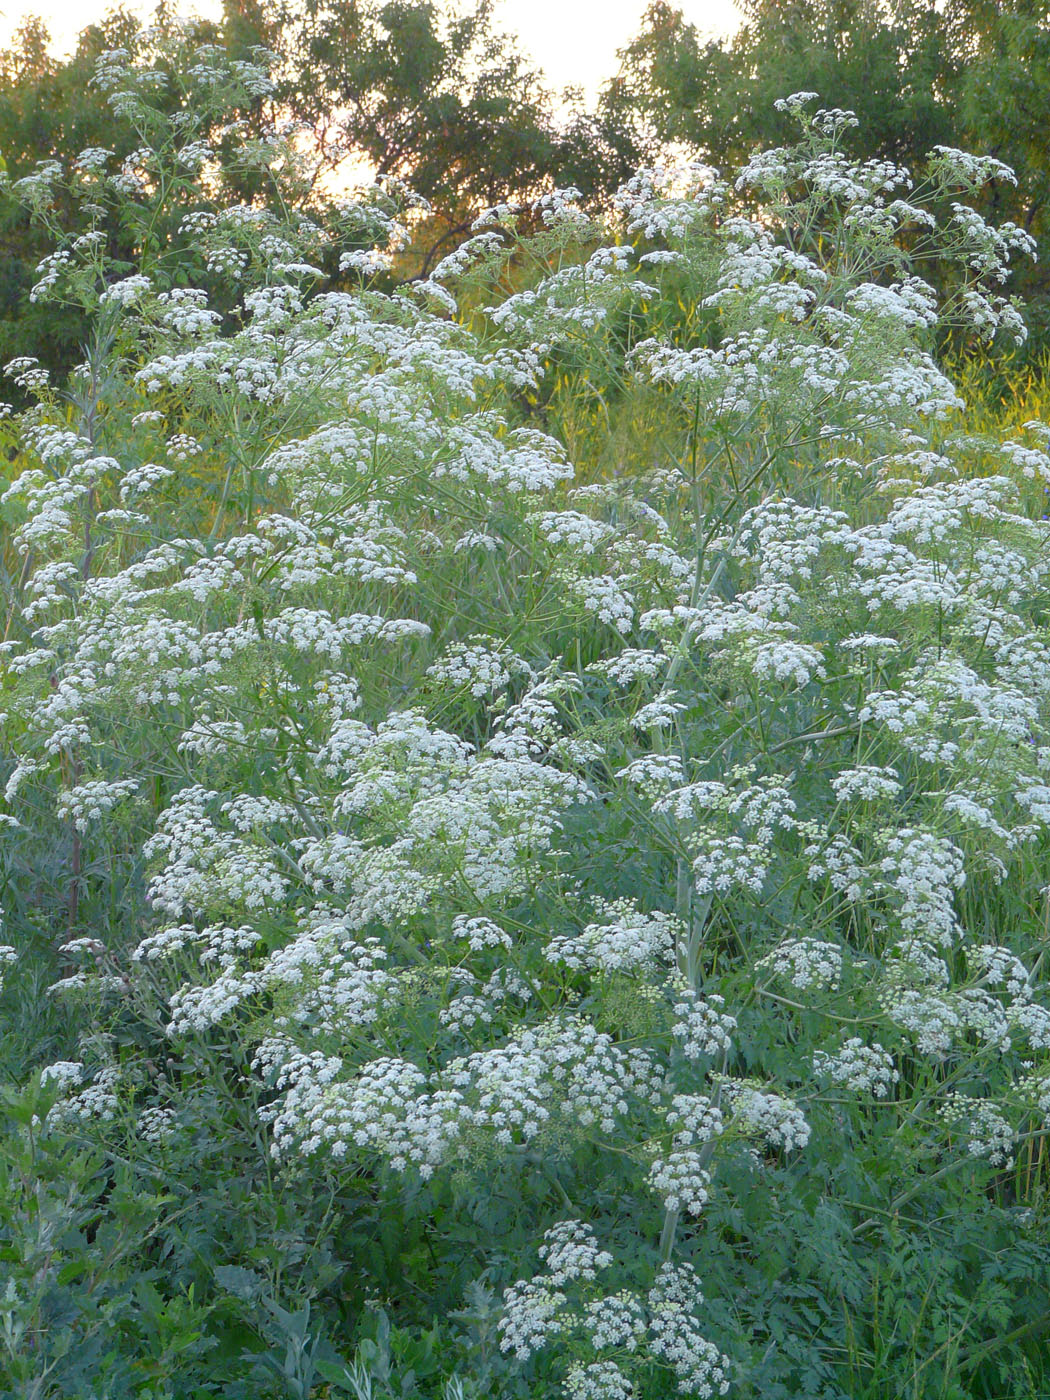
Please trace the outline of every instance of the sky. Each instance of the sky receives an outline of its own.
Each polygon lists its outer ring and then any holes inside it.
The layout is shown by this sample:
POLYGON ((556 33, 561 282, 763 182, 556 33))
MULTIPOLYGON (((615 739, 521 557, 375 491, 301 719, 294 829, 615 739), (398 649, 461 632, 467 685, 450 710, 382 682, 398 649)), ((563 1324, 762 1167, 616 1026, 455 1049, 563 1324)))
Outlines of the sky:
MULTIPOLYGON (((551 86, 558 90, 569 84, 581 86, 593 98, 601 81, 616 72, 616 51, 638 32, 646 0, 498 0, 497 13, 501 26, 518 35, 523 48, 546 73, 551 86)), ((0 0, 0 45, 6 42, 21 20, 28 14, 40 14, 45 20, 59 49, 68 49, 79 28, 111 7, 109 0, 0 0)), ((731 0, 677 0, 677 7, 706 35, 717 36, 732 32, 740 18, 731 0)), ((190 0, 176 8, 205 14, 219 8, 207 0, 190 0)), ((150 0, 130 0, 126 8, 146 16, 155 8, 150 0)))

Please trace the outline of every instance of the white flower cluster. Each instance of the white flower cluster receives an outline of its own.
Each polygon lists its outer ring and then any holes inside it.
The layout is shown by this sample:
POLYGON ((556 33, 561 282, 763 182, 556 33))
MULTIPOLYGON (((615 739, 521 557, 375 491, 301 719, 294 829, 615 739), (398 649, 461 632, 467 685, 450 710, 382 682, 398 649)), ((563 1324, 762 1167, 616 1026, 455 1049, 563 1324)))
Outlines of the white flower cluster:
POLYGON ((472 952, 479 952, 490 947, 501 947, 509 951, 513 945, 511 937, 496 923, 485 916, 469 916, 460 914, 455 916, 452 922, 452 935, 456 938, 465 938, 472 952))
POLYGON ((586 1364, 574 1363, 568 1371, 565 1382, 565 1394, 569 1400, 630 1400, 635 1393, 633 1386, 617 1364, 611 1361, 600 1361, 586 1364))
POLYGON ((965 864, 960 851, 948 840, 931 832, 905 828, 896 833, 888 834, 884 844, 887 854, 881 862, 881 870, 892 878, 892 886, 900 898, 899 916, 902 927, 906 932, 951 946, 957 936, 958 922, 954 907, 954 892, 965 883, 965 864))
POLYGON ((54 1083, 62 1095, 66 1094, 69 1089, 77 1087, 83 1083, 84 1071, 83 1063, 78 1061, 57 1061, 43 1067, 40 1073, 41 1084, 54 1083))
POLYGON ((608 524, 575 511, 548 511, 527 517, 549 544, 562 547, 582 555, 590 555, 608 543, 615 535, 615 529, 608 524))
POLYGON ((709 1197, 710 1174, 704 1167, 702 1154, 691 1149, 677 1149, 665 1158, 658 1158, 651 1167, 647 1179, 650 1186, 662 1199, 666 1211, 684 1210, 689 1214, 699 1216, 709 1197))
POLYGON ((77 1092, 69 1092, 83 1083, 83 1066, 57 1061, 47 1078, 58 1083, 61 1095, 49 1110, 45 1120, 48 1126, 75 1128, 92 1120, 110 1124, 116 1117, 121 1106, 116 1092, 120 1080, 120 1072, 116 1067, 104 1066, 97 1070, 91 1082, 77 1092))
POLYGON ((634 625, 635 605, 632 596, 615 578, 608 575, 573 577, 570 584, 572 593, 577 597, 585 610, 594 614, 599 620, 625 635, 630 633, 634 625))
POLYGON ((839 945, 808 937, 783 940, 773 951, 757 961, 756 968, 768 967, 771 972, 783 977, 799 990, 814 988, 837 990, 841 980, 844 953, 839 945))
POLYGON ((878 1099, 885 1099, 900 1078, 899 1072, 894 1065, 892 1057, 878 1042, 868 1046, 858 1037, 849 1037, 835 1053, 817 1051, 812 1059, 815 1072, 828 1076, 831 1081, 857 1093, 867 1093, 878 1099))
POLYGON ((132 275, 112 284, 102 294, 99 301, 103 304, 110 303, 126 308, 133 306, 152 291, 152 282, 150 278, 142 275, 132 275))
POLYGON ((578 1221, 569 1220, 560 1222, 544 1234, 544 1242, 538 1250, 539 1257, 545 1262, 550 1283, 555 1287, 577 1280, 594 1280, 598 1271, 608 1268, 613 1262, 613 1256, 607 1251, 599 1249, 593 1229, 578 1221))
POLYGON ((714 1345, 702 1336, 693 1311, 704 1302, 695 1272, 688 1264, 673 1265, 666 1262, 648 1294, 650 1339, 649 1347, 652 1354, 670 1366, 676 1375, 679 1394, 703 1398, 726 1394, 730 1386, 730 1362, 714 1345))
POLYGON ((625 780, 650 799, 658 797, 670 788, 679 789, 685 780, 685 772, 681 759, 675 754, 647 754, 635 759, 615 774, 617 778, 625 780))
MULTIPOLYGON (((430 1078, 411 1062, 388 1056, 366 1062, 355 1073, 336 1056, 300 1051, 290 1040, 271 1038, 258 1051, 257 1067, 275 1074, 274 1084, 281 1096, 269 1107, 275 1158, 322 1152, 339 1159, 356 1150, 378 1154, 397 1173, 414 1166, 425 1178, 433 1174, 463 1139, 498 1152, 535 1140, 549 1125, 564 1133, 613 1133, 633 1102, 657 1102, 663 1086, 660 1073, 646 1055, 624 1050, 585 1021, 572 1019, 545 1023, 505 1043, 454 1059, 430 1078)), ((222 1015, 263 984, 258 973, 231 977, 197 990, 191 1013, 194 1027, 205 1015, 222 1015)), ((504 976, 490 980, 479 1003, 480 1015, 469 1015, 473 998, 456 998, 469 1002, 462 1018, 463 1028, 489 1020, 488 1008, 515 994, 527 1001, 529 990, 504 976)), ((339 1012, 321 999, 319 1012, 339 1027, 339 1012)), ((373 1010, 368 1004, 356 1017, 367 1025, 373 1010)), ((184 990, 178 1013, 187 1020, 184 990)))
POLYGON ((750 841, 735 835, 704 834, 697 832, 693 839, 695 845, 702 845, 703 849, 694 859, 692 868, 697 893, 725 895, 739 889, 757 896, 761 894, 768 872, 770 852, 767 844, 750 841))
POLYGON ((723 1132, 724 1126, 721 1110, 706 1096, 693 1094, 677 1094, 673 1098, 666 1116, 667 1125, 674 1129, 674 1144, 676 1148, 687 1147, 711 1142, 723 1132))
POLYGON ((174 1109, 152 1106, 141 1110, 138 1120, 138 1134, 143 1141, 152 1144, 163 1144, 175 1136, 177 1129, 176 1117, 174 1109))
POLYGON ((668 664, 668 658, 660 652, 635 648, 625 648, 618 655, 592 663, 590 670, 607 677, 613 684, 623 687, 631 686, 641 680, 657 679, 668 664))
POLYGON ((953 1093, 948 1095, 941 1109, 941 1115, 948 1127, 962 1133, 965 1138, 967 1152, 972 1156, 986 1159, 994 1166, 1006 1168, 1012 1166, 1015 1134, 1013 1129, 993 1102, 953 1093))
POLYGON ((931 989, 900 988, 895 978, 886 989, 885 1002, 886 1012, 895 1024, 913 1035, 920 1054, 940 1058, 947 1055, 963 1026, 962 1018, 951 1000, 931 989))
POLYGON ((85 832, 91 822, 99 820, 120 803, 137 792, 140 785, 136 779, 120 780, 95 780, 79 784, 63 792, 58 799, 57 812, 60 817, 71 819, 78 832, 85 832))
POLYGON ((145 463, 140 466, 132 468, 124 473, 120 491, 121 500, 126 501, 142 495, 151 490, 173 475, 172 469, 162 465, 151 463, 145 463))
POLYGON ((640 1340, 644 1336, 646 1325, 643 1307, 637 1295, 625 1291, 617 1294, 606 1295, 589 1301, 584 1310, 584 1318, 591 1345, 598 1350, 609 1348, 623 1348, 630 1352, 636 1351, 640 1340))
POLYGON ((678 991, 674 1007, 675 1021, 672 1030, 673 1036, 680 1043, 683 1054, 692 1061, 727 1054, 731 1046, 731 1037, 737 1026, 736 1019, 724 1011, 725 999, 716 993, 705 998, 689 989, 678 991))
POLYGON ((1021 1098, 1041 1115, 1044 1121, 1050 1121, 1050 1076, 1031 1074, 1026 1076, 1018 1082, 1018 1088, 1021 1098))
POLYGON ((2 944, 0 947, 0 991, 3 991, 6 970, 18 961, 18 954, 16 949, 10 945, 2 944))
POLYGON ((1031 973, 1021 960, 1007 948, 996 945, 985 944, 968 951, 968 959, 980 975, 980 984, 999 990, 1016 1002, 1027 1002, 1032 998, 1031 973))
POLYGON ((804 1148, 809 1141, 811 1130, 802 1112, 793 1100, 748 1081, 721 1080, 723 1093, 729 1104, 729 1122, 743 1132, 760 1136, 772 1147, 786 1152, 804 1148))
POLYGON ((897 775, 890 769, 869 765, 843 769, 832 778, 832 787, 836 797, 841 801, 857 800, 870 801, 893 798, 901 791, 901 784, 897 775))
MULTIPOLYGON (((378 274, 406 239, 411 202, 385 186, 343 206, 337 232, 247 206, 187 214, 181 232, 225 285, 221 313, 203 292, 114 273, 96 231, 41 265, 40 297, 88 269, 136 350, 109 380, 80 371, 68 403, 27 356, 6 367, 35 405, 17 419, 16 477, 2 495, 19 559, 3 656, 12 769, 6 821, 28 850, 64 850, 75 825, 80 910, 136 908, 116 885, 141 871, 155 921, 63 943, 89 1017, 109 990, 125 992, 127 1079, 91 1049, 41 1071, 58 1096, 52 1123, 109 1124, 154 1145, 194 1134, 192 1105, 232 1041, 252 1060, 264 1131, 281 1169, 365 1174, 378 1200, 447 1172, 556 1172, 597 1220, 607 1154, 649 1200, 636 1229, 662 1211, 671 1260, 688 1254, 716 1174, 715 1153, 796 1153, 812 1140, 804 1104, 830 1102, 849 1140, 892 1117, 902 1068, 923 1057, 978 1064, 983 1099, 948 1098, 937 1063, 919 1067, 933 1120, 996 1167, 1012 1156, 1008 1106, 1049 1113, 1050 1002, 1028 915, 987 933, 970 912, 997 882, 1031 912, 1042 898, 1031 879, 1050 824, 1050 647, 1045 638, 1050 529, 1030 508, 1050 476, 1045 430, 1003 445, 956 430, 957 392, 927 352, 939 311, 930 288, 906 271, 906 245, 944 231, 942 196, 996 171, 942 152, 930 210, 891 161, 850 161, 839 140, 852 118, 795 95, 782 108, 803 121, 809 148, 759 153, 731 184, 700 165, 640 171, 617 195, 606 238, 568 190, 535 203, 546 273, 490 309, 483 341, 454 313, 460 272, 485 280, 516 256, 514 209, 439 265, 423 289, 317 291, 320 264, 378 274), (711 335, 669 333, 630 352, 628 394, 694 426, 695 457, 562 491, 574 471, 554 436, 518 426, 512 396, 537 391, 555 345, 621 357, 614 315, 685 276, 711 335), (149 1079, 136 1052, 167 1029, 190 1091, 177 1108, 133 1103, 149 1079), (865 490, 863 517, 811 503, 834 476, 838 501, 865 490), (796 1099, 740 1074, 764 1052, 796 1099), (835 221, 836 237, 814 245, 812 213, 835 221), (218 469, 221 492, 203 509, 200 480, 218 469), (756 472, 720 514, 728 479, 756 472), (1032 1057, 1018 1083, 1013 1041, 1032 1057), (821 994, 817 1015, 789 991, 821 994), (806 213, 785 237, 802 190, 806 213), (807 501, 786 495, 797 472, 807 501)), ((701 1329, 696 1274, 671 1262, 643 1289, 652 1240, 618 1262, 579 1219, 546 1231, 542 1274, 507 1290, 500 1345, 522 1362, 552 1343, 570 1400, 727 1392, 731 1365, 701 1329)), ((960 288, 947 313, 992 331, 1017 329, 996 287, 1025 238, 957 205, 946 230, 960 288)), ((113 178, 103 149, 83 153, 78 182, 146 193, 158 187, 161 153, 144 145, 113 178)), ((100 59, 100 80, 132 117, 165 80, 116 52, 100 59)), ((211 174, 210 125, 180 98, 175 166, 211 174)), ((202 50, 193 63, 204 90, 270 91, 262 76, 202 50)), ((42 208, 59 172, 42 168, 20 193, 42 208)), ((896 1167, 911 1135, 886 1133, 896 1167)))
POLYGON ((519 1281, 506 1290, 503 1297, 503 1312, 499 1324, 501 1351, 513 1353, 519 1361, 524 1361, 546 1345, 548 1341, 558 1336, 561 1330, 560 1312, 567 1300, 564 1294, 556 1291, 549 1286, 545 1278, 538 1281, 519 1281))
POLYGON ((672 960, 681 922, 674 917, 660 912, 641 913, 633 900, 621 900, 605 906, 603 921, 587 925, 578 936, 554 936, 544 951, 545 958, 552 963, 563 965, 573 970, 595 970, 605 973, 631 973, 669 966, 672 960))
POLYGON ((256 975, 259 986, 270 990, 279 1013, 276 1023, 283 1029, 299 1023, 315 1026, 320 1033, 348 1034, 352 1028, 373 1024, 395 981, 384 967, 389 955, 376 938, 356 941, 345 918, 333 917, 318 909, 306 920, 295 938, 269 955, 256 975))
POLYGON ((687 1264, 663 1264, 653 1284, 644 1295, 626 1291, 593 1295, 598 1273, 613 1267, 613 1255, 598 1249, 592 1228, 578 1221, 564 1221, 545 1234, 540 1256, 548 1261, 548 1272, 514 1284, 504 1292, 500 1347, 523 1361, 550 1344, 585 1346, 600 1355, 593 1361, 573 1360, 567 1370, 563 1394, 570 1400, 621 1400, 634 1394, 631 1371, 635 1361, 667 1367, 673 1374, 679 1394, 706 1398, 729 1390, 729 1361, 701 1332, 694 1312, 704 1303, 694 1270, 687 1264), (617 1359, 599 1354, 611 1350, 617 1359))
POLYGON ((341 1061, 315 1052, 304 1054, 285 1041, 263 1041, 256 1056, 256 1067, 276 1069, 275 1086, 285 1094, 268 1112, 273 1134, 272 1152, 279 1159, 292 1152, 309 1156, 323 1149, 338 1161, 353 1147, 379 1152, 396 1172, 403 1172, 414 1162, 423 1178, 429 1177, 444 1158, 449 1140, 455 1136, 455 1124, 449 1120, 456 1107, 455 1096, 427 1096, 423 1091, 427 1080, 415 1065, 393 1058, 379 1058, 365 1066, 354 1082, 340 1081, 341 1061))
POLYGON ((475 699, 496 695, 506 687, 514 675, 525 674, 534 680, 535 674, 530 666, 507 648, 501 647, 490 638, 474 637, 468 643, 458 642, 450 644, 442 658, 429 667, 426 674, 457 689, 465 689, 475 699))

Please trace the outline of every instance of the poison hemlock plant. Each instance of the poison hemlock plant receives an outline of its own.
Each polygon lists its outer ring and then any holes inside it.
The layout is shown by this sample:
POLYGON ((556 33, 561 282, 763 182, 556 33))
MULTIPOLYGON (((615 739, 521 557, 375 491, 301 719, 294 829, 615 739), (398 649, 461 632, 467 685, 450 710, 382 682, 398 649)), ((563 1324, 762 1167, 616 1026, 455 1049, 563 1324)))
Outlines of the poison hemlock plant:
MULTIPOLYGON (((33 1287, 70 1287, 61 1250, 33 1253, 10 1186, 3 1247, 21 1262, 5 1303, 4 1366, 46 1395, 352 1394, 654 1400, 669 1395, 950 1396, 1033 1393, 1050 1278, 1044 1203, 1050 1080, 1046 865, 1050 805, 1048 427, 999 444, 967 433, 960 396, 931 353, 944 321, 989 337, 1023 333, 1001 281, 1025 234, 987 225, 964 201, 1003 167, 945 149, 920 190, 901 169, 840 154, 848 113, 813 112, 798 95, 799 145, 758 155, 730 181, 700 166, 640 171, 599 224, 564 190, 539 204, 540 232, 518 238, 516 210, 497 208, 427 282, 394 289, 383 268, 400 237, 404 192, 373 190, 329 221, 247 207, 183 219, 183 236, 228 294, 219 310, 200 286, 165 284, 162 260, 115 276, 100 242, 81 231, 42 270, 40 297, 79 297, 97 326, 84 366, 61 388, 24 360, 7 369, 36 402, 2 426, 18 464, 7 491, 4 870, 9 999, 45 966, 63 1022, 32 1069, 44 1098, 11 1131, 20 1151, 81 1149, 120 1187, 90 1197, 117 1238, 136 1181, 158 1190, 141 1238, 142 1317, 167 1318, 177 1297, 193 1312, 193 1344, 156 1354, 146 1322, 125 1322, 86 1370, 70 1341, 94 1322, 25 1327, 33 1287), (641 402, 655 421, 645 470, 578 480, 560 437, 555 391, 575 378, 614 415, 641 402), (918 274, 933 249, 959 266, 953 298, 941 308, 918 274), (318 262, 342 258, 346 290, 318 292, 318 262)), ((102 81, 144 131, 140 183, 94 159, 92 180, 136 214, 179 162, 180 108, 160 122, 150 75, 119 53, 103 60, 102 81)), ((47 210, 46 171, 15 193, 47 210)), ((212 52, 194 79, 215 88, 227 70, 212 52)))

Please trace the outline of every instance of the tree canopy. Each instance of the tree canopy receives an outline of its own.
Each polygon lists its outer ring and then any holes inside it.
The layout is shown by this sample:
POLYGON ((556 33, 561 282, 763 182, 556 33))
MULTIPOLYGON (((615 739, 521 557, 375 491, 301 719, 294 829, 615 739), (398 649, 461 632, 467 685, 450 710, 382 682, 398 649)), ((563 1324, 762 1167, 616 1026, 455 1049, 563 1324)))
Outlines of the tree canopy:
MULTIPOLYGON (((607 121, 630 133, 630 146, 646 158, 672 142, 693 150, 721 166, 743 161, 754 148, 787 140, 791 119, 773 103, 792 92, 813 91, 823 105, 855 111, 859 124, 844 140, 857 156, 887 158, 920 171, 934 146, 948 145, 996 157, 1017 171, 1017 186, 994 181, 987 195, 990 214, 1015 220, 1039 239, 1046 235, 1050 200, 1050 146, 1045 115, 1050 83, 1050 6, 1043 0, 945 0, 805 0, 741 0, 745 23, 730 40, 709 41, 666 0, 654 0, 645 13, 640 32, 622 52, 620 71, 603 89, 600 106, 607 121)), ((1045 330, 1050 282, 1038 266, 1025 274, 1022 287, 1038 330, 1045 330)))

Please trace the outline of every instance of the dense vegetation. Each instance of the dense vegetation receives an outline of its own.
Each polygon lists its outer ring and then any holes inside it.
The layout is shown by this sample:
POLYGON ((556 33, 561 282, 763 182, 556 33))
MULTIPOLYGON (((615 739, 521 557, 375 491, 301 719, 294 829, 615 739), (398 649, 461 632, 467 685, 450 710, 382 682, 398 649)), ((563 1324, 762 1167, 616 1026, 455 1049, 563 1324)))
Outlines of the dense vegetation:
POLYGON ((722 176, 700 162, 643 166, 595 213, 569 188, 494 206, 427 275, 400 282, 397 263, 427 212, 399 180, 323 200, 303 145, 244 116, 274 96, 264 55, 230 52, 176 27, 97 57, 93 81, 128 149, 103 142, 6 180, 13 227, 50 245, 29 294, 41 321, 80 327, 79 362, 65 379, 28 354, 5 366, 18 400, 3 419, 3 692, 0 1393, 37 1400, 371 1397, 375 1400, 665 1400, 669 1396, 1034 1400, 1050 1386, 1050 968, 1050 523, 1050 425, 974 397, 974 362, 996 365, 1026 333, 1003 280, 1035 247, 1024 227, 980 213, 1014 178, 998 159, 939 145, 915 179, 893 161, 855 156, 855 117, 796 92, 775 109, 795 135, 722 176), (971 357, 955 378, 933 352, 949 344, 971 357))
MULTIPOLYGON (((553 186, 578 188, 584 209, 596 215, 639 166, 660 161, 672 147, 726 170, 745 164, 755 149, 792 141, 791 119, 774 105, 786 92, 813 91, 823 106, 856 111, 860 124, 841 139, 852 156, 898 161, 925 177, 928 152, 943 144, 994 156, 1016 172, 1015 183, 993 178, 973 196, 982 215, 994 221, 1013 220, 1040 243, 1047 228, 1050 168, 1045 111, 1050 87, 1050 3, 1046 0, 741 0, 744 23, 732 37, 710 41, 665 0, 653 0, 613 74, 590 104, 579 90, 556 94, 495 19, 493 0, 224 0, 218 19, 194 23, 197 42, 222 46, 235 61, 254 62, 262 49, 274 83, 266 93, 245 90, 208 135, 224 179, 211 193, 260 202, 267 188, 236 159, 240 140, 298 127, 297 151, 311 150, 309 186, 285 187, 284 200, 316 202, 365 170, 403 181, 429 204, 429 217, 412 221, 410 242, 395 265, 398 279, 423 276, 467 236, 479 212, 506 199, 528 204, 553 186)), ((80 150, 104 146, 133 164, 139 135, 92 80, 100 55, 118 48, 155 55, 152 34, 174 42, 186 23, 162 4, 149 28, 119 7, 84 28, 69 58, 56 57, 40 22, 26 21, 0 61, 0 152, 13 180, 31 174, 40 159, 58 160, 68 174, 80 150)), ((76 363, 86 326, 70 309, 36 305, 29 296, 48 243, 23 213, 0 209, 0 359, 31 353, 61 377, 76 363)), ((1015 287, 1028 306, 1027 358, 1038 363, 1050 346, 1045 256, 1016 270, 1015 287)), ((136 232, 113 217, 101 223, 112 258, 137 261, 136 232)), ((924 263, 923 276, 942 294, 951 271, 935 257, 924 263)), ((167 73, 175 87, 161 105, 173 112, 179 74, 167 73)))

